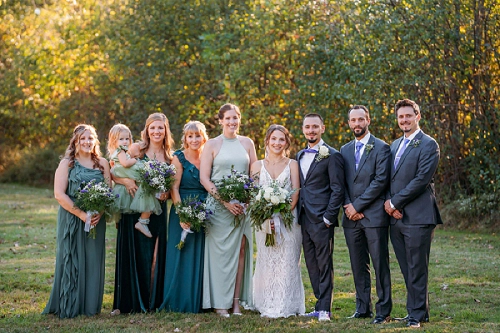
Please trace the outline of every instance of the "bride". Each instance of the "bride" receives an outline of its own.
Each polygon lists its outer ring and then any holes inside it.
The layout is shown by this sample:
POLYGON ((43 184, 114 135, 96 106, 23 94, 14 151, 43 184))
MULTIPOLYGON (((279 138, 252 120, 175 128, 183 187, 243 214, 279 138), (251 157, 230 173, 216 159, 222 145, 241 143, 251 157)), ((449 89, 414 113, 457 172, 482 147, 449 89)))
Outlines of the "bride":
MULTIPOLYGON (((305 313, 304 292, 300 270, 301 243, 302 239, 300 226, 298 225, 295 210, 298 199, 298 190, 293 194, 291 208, 295 217, 294 222, 290 230, 282 226, 275 230, 277 236, 280 232, 280 237, 276 237, 276 245, 265 247, 266 234, 264 230, 255 230, 257 253, 256 265, 253 279, 254 291, 254 306, 260 312, 262 317, 274 318, 291 316, 305 313)), ((260 185, 266 185, 276 180, 288 190, 296 189, 300 187, 298 162, 287 157, 291 141, 289 131, 281 125, 272 125, 267 130, 265 140, 266 158, 253 163, 251 167, 251 175, 258 175, 260 185)))

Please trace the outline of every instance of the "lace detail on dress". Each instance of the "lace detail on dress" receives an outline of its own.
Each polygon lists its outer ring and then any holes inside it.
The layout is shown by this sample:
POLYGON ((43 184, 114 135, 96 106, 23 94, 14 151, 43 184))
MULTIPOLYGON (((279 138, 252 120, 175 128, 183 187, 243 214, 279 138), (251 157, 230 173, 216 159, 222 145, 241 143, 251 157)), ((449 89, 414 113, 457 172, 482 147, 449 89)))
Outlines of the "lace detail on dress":
MULTIPOLYGON (((265 242, 266 234, 262 231, 255 231, 257 250, 257 257, 254 278, 254 299, 255 307, 261 314, 261 316, 274 318, 281 317, 287 317, 305 312, 304 295, 304 291, 300 269, 301 245, 302 240, 300 227, 295 220, 291 230, 284 228, 282 230, 284 235, 282 243, 272 247, 266 247, 265 242)), ((290 168, 289 163, 276 179, 288 190, 292 190, 292 186, 290 176, 290 168)), ((259 185, 265 185, 270 183, 273 179, 262 164, 259 181, 259 185)))

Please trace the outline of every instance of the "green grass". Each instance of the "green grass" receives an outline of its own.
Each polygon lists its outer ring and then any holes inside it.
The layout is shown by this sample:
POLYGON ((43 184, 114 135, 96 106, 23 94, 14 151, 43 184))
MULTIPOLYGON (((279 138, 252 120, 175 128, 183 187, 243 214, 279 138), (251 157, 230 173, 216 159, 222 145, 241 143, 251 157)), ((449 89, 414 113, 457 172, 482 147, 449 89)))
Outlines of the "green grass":
MULTIPOLYGON (((375 326, 369 324, 367 319, 357 320, 346 319, 355 309, 354 290, 347 250, 341 228, 336 230, 334 258, 335 282, 332 321, 328 323, 321 323, 301 317, 275 320, 260 318, 257 312, 245 311, 245 316, 223 319, 212 313, 193 315, 173 313, 161 313, 126 315, 111 317, 113 294, 116 230, 112 224, 108 224, 107 233, 106 283, 102 313, 97 316, 61 320, 51 315, 45 316, 40 314, 48 300, 54 272, 57 203, 51 190, 0 183, 0 332, 39 332, 43 331, 72 332, 294 332, 340 332, 344 331, 363 332, 396 332, 409 330, 401 323, 396 322, 375 326)), ((430 295, 431 321, 419 330, 429 332, 500 332, 500 241, 497 235, 437 229, 431 251, 430 276, 430 295)), ((394 305, 393 316, 405 316, 405 293, 403 279, 391 248, 391 261, 394 305)), ((306 270, 303 264, 303 278, 306 290, 306 306, 308 310, 313 309, 314 299, 306 270)))

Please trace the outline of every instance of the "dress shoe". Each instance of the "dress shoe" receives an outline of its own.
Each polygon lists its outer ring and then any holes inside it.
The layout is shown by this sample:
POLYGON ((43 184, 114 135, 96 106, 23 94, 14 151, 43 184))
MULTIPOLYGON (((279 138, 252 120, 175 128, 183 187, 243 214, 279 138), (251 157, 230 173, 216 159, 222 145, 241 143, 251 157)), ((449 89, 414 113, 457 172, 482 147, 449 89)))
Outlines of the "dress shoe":
MULTIPOLYGON (((399 318, 393 318, 394 320, 399 321, 407 321, 409 320, 409 316, 407 314, 405 317, 399 318)), ((425 323, 429 322, 429 318, 425 318, 421 321, 423 322, 427 322, 425 323)))
POLYGON ((330 321, 330 313, 327 311, 319 311, 318 317, 318 321, 330 321))
POLYGON ((412 318, 409 318, 406 326, 412 328, 420 328, 420 323, 419 321, 412 318))
POLYGON ((314 310, 314 311, 307 313, 306 313, 302 316, 309 317, 313 317, 318 318, 319 314, 319 311, 314 310))
POLYGON ((364 318, 372 318, 373 316, 374 315, 370 312, 365 313, 361 313, 357 311, 351 316, 346 318, 350 318, 352 319, 357 318, 355 319, 364 318))
POLYGON ((374 320, 370 323, 375 324, 380 324, 387 323, 391 320, 390 316, 376 316, 374 320))

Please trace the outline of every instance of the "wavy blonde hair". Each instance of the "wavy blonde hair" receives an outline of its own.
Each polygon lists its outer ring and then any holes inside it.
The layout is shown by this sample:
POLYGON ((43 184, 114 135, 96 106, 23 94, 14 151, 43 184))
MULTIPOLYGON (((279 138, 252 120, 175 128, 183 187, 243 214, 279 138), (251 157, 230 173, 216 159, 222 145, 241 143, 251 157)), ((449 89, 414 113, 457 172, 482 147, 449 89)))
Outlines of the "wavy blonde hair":
POLYGON ((170 129, 168 120, 166 116, 162 113, 153 113, 147 118, 145 126, 143 131, 141 131, 141 135, 140 150, 141 156, 144 156, 145 152, 150 146, 150 137, 148 129, 152 122, 159 121, 163 122, 165 129, 165 134, 163 144, 162 146, 165 160, 169 163, 171 163, 173 155, 172 154, 172 150, 174 146, 174 141, 170 129))
POLYGON ((98 169, 102 172, 104 172, 104 168, 100 164, 99 158, 102 156, 100 148, 100 144, 95 128, 91 125, 83 124, 79 124, 74 128, 73 133, 68 146, 65 153, 64 158, 69 159, 69 166, 70 168, 74 167, 74 163, 77 156, 78 157, 80 149, 80 145, 79 141, 84 132, 88 130, 95 139, 95 143, 94 147, 91 152, 91 158, 94 163, 93 166, 94 169, 98 169))
POLYGON ((120 134, 124 132, 128 133, 130 139, 130 143, 132 143, 132 134, 130 130, 126 125, 122 124, 115 124, 110 130, 108 136, 108 142, 107 146, 108 156, 112 154, 118 147, 118 142, 120 134))

